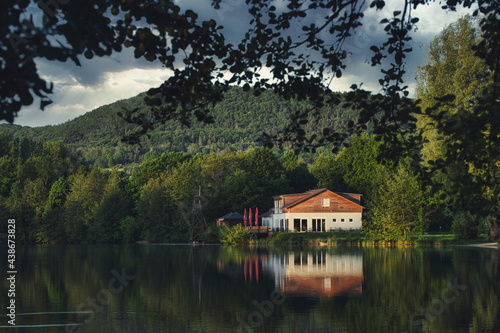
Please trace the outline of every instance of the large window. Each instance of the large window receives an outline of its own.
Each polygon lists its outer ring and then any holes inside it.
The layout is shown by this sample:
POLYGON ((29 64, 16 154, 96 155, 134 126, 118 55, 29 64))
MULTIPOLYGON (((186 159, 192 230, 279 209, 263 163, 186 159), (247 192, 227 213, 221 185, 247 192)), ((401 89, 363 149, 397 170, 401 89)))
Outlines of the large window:
POLYGON ((312 219, 312 231, 323 232, 326 230, 326 219, 312 219))
POLYGON ((300 219, 294 219, 294 231, 298 232, 299 230, 300 232, 300 219))
POLYGON ((302 219, 302 231, 307 231, 307 219, 302 219))

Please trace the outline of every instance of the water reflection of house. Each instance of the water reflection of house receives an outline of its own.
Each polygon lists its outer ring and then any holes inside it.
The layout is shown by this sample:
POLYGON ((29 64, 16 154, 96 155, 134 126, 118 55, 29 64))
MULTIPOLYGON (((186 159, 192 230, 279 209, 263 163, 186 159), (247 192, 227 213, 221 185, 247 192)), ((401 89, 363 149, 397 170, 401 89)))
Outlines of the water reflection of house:
POLYGON ((283 255, 272 255, 266 264, 264 269, 269 270, 274 274, 276 287, 280 289, 285 295, 295 295, 325 297, 332 297, 337 295, 348 294, 362 294, 362 284, 364 280, 362 262, 362 255, 352 254, 331 254, 325 251, 303 251, 299 252, 293 252, 283 255))
POLYGON ((250 282, 259 282, 259 277, 261 273, 263 264, 268 261, 268 256, 266 252, 260 252, 258 253, 248 254, 244 254, 233 258, 229 257, 225 259, 219 259, 217 263, 217 269, 219 273, 225 273, 236 276, 240 276, 244 277, 245 281, 250 282))

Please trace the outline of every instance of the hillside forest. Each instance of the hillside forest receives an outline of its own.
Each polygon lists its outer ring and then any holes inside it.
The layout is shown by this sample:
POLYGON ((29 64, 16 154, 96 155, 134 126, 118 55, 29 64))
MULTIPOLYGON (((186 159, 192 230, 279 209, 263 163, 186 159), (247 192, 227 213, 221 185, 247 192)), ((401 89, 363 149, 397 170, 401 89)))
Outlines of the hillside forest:
MULTIPOLYGON (((422 142, 417 150, 389 159, 384 137, 368 129, 364 134, 352 136, 340 152, 333 154, 328 144, 313 153, 296 153, 289 147, 269 149, 261 146, 258 139, 263 131, 278 132, 284 128, 291 114, 297 110, 310 107, 306 101, 285 100, 268 91, 257 97, 236 87, 227 92, 224 100, 212 108, 215 124, 205 125, 195 122, 189 128, 173 120, 157 127, 138 145, 125 145, 120 139, 136 129, 116 115, 125 109, 148 110, 141 95, 102 107, 61 125, 33 128, 10 125, 0 125, 0 226, 3 230, 8 219, 15 219, 18 243, 118 243, 145 240, 152 242, 186 242, 189 238, 193 198, 201 188, 204 216, 211 227, 218 218, 229 212, 240 212, 251 207, 265 213, 272 205, 272 196, 325 187, 334 191, 359 193, 363 195, 363 229, 374 241, 395 242, 417 237, 427 231, 452 230, 459 238, 472 238, 487 231, 494 211, 475 211, 458 204, 466 194, 455 190, 456 179, 465 173, 481 177, 482 171, 469 165, 456 163, 444 171, 434 171, 432 167, 446 152, 451 142, 439 129, 439 108, 433 102, 435 97, 459 91, 456 105, 467 105, 480 87, 488 82, 488 73, 480 59, 474 56, 471 46, 478 41, 472 18, 464 17, 444 30, 430 46, 428 65, 419 68, 417 94, 424 112, 416 116, 416 135, 421 136, 422 142), (422 157, 417 162, 409 155, 422 157)), ((309 123, 308 133, 320 132, 325 128, 342 129, 348 122, 356 120, 357 114, 342 102, 335 107, 326 107, 315 113, 315 121, 309 123)), ((495 207, 499 206, 494 198, 488 197, 489 189, 475 190, 474 195, 495 207)), ((210 233, 198 229, 198 239, 210 238, 210 233)), ((457 109, 447 106, 446 112, 453 114, 457 109)), ((339 94, 339 102, 345 98, 345 94, 339 94)))

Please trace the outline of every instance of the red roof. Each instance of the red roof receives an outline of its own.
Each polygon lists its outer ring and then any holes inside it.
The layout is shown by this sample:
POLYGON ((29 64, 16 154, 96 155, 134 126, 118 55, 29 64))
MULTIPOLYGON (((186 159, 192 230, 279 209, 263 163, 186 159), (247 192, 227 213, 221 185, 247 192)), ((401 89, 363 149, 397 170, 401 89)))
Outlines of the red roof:
POLYGON ((298 196, 290 201, 285 200, 284 207, 283 205, 282 209, 287 209, 297 205, 310 199, 324 192, 328 191, 337 195, 342 198, 351 202, 363 208, 360 203, 360 201, 352 195, 361 196, 361 194, 355 194, 339 192, 333 192, 325 188, 319 189, 308 191, 303 193, 295 194, 291 194, 276 196, 274 198, 288 197, 293 196, 298 196))

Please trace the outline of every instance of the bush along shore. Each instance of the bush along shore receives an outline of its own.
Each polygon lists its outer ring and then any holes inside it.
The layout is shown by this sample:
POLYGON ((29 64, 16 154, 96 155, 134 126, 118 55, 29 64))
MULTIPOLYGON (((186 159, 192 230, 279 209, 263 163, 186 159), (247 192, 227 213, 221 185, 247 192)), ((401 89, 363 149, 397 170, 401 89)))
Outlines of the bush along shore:
MULTIPOLYGON (((435 246, 458 245, 491 245, 496 243, 486 241, 487 234, 480 235, 475 239, 460 239, 450 232, 425 233, 421 235, 416 235, 410 236, 405 240, 392 241, 374 237, 368 233, 356 231, 350 232, 274 232, 268 233, 268 237, 259 239, 247 232, 241 227, 235 227, 231 228, 223 227, 219 231, 211 230, 211 236, 209 242, 217 242, 228 245, 237 244, 278 245, 276 244, 297 245, 342 246, 371 246, 375 245, 386 246, 435 246), (214 237, 217 232, 220 237, 214 237)), ((500 241, 496 244, 500 246, 500 241)))

